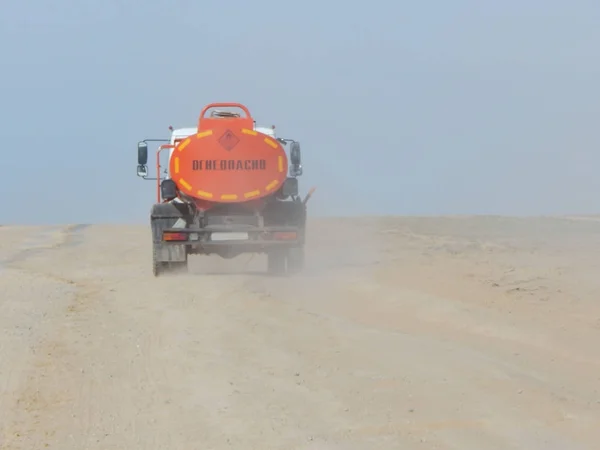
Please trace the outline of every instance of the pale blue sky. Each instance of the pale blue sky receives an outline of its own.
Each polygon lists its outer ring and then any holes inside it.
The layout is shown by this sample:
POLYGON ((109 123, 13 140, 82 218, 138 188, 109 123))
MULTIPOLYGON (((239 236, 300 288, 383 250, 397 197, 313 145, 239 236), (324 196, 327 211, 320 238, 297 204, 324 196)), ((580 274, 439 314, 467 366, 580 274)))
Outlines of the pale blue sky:
POLYGON ((153 183, 135 177, 137 140, 168 135, 168 126, 193 126, 202 107, 212 101, 239 101, 247 104, 260 124, 277 124, 279 134, 302 142, 305 174, 300 182, 304 193, 313 185, 319 187, 310 203, 313 214, 425 214, 484 213, 509 214, 590 213, 600 210, 600 130, 600 4, 597 0, 409 1, 329 2, 159 0, 1 0, 0 5, 0 134, 3 144, 0 222, 146 222, 155 193, 153 183))

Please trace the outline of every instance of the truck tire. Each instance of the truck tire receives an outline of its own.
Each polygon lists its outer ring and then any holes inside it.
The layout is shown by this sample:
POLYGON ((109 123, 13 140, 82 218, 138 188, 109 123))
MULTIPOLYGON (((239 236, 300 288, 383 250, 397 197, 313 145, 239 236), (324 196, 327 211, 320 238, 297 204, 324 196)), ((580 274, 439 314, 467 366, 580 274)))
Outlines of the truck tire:
POLYGON ((164 245, 162 242, 162 230, 170 228, 180 219, 184 218, 184 211, 177 207, 180 205, 168 204, 157 204, 152 207, 151 218, 152 239, 153 251, 153 259, 152 263, 153 274, 156 278, 163 273, 178 272, 186 272, 188 268, 188 260, 187 249, 185 245, 164 245))
POLYGON ((157 277, 166 270, 167 270, 167 263, 163 261, 159 261, 157 258, 156 246, 154 244, 153 246, 153 274, 156 278, 157 277))

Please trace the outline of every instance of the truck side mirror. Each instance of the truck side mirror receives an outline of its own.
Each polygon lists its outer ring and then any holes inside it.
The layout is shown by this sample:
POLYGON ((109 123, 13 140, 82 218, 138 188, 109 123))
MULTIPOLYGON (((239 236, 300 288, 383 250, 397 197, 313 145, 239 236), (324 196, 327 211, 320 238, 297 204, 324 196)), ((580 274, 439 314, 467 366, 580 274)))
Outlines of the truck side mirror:
POLYGON ((302 175, 303 172, 301 162, 301 155, 300 144, 295 141, 291 143, 290 152, 291 171, 291 175, 294 177, 302 175))
POLYGON ((147 167, 146 165, 138 165, 137 168, 137 176, 140 177, 145 178, 147 175, 148 174, 147 167))
POLYGON ((290 152, 290 156, 291 164, 294 166, 300 166, 301 164, 301 155, 300 144, 297 142, 293 142, 291 143, 290 152))
POLYGON ((148 147, 146 142, 142 141, 138 143, 138 166, 145 166, 147 164, 148 158, 148 147))

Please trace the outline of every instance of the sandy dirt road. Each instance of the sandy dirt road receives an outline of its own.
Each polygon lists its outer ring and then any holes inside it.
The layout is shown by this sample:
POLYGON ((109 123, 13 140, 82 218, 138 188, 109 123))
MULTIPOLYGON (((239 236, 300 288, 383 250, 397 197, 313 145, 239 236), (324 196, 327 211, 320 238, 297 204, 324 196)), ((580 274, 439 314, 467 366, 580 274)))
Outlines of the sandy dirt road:
POLYGON ((238 449, 367 450, 376 449, 569 450, 600 449, 600 221, 594 218, 524 219, 483 217, 475 218, 394 218, 311 221, 306 273, 291 279, 266 277, 264 257, 243 256, 232 260, 192 258, 189 274, 152 278, 150 268, 150 239, 147 227, 107 226, 73 227, 0 227, 0 449, 144 449, 238 449))

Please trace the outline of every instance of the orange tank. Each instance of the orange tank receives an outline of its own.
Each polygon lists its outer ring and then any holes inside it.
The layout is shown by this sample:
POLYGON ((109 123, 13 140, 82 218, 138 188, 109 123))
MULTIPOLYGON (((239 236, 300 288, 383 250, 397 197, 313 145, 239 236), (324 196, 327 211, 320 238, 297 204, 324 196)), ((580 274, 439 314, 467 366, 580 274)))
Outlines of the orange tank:
POLYGON ((287 177, 287 156, 281 144, 273 138, 254 130, 254 120, 245 106, 238 103, 215 103, 207 105, 202 111, 198 123, 198 132, 179 143, 174 150, 169 165, 170 173, 181 192, 191 197, 208 202, 223 203, 234 203, 255 200, 271 195, 280 187, 287 177), (207 110, 216 107, 238 107, 245 113, 245 117, 238 115, 214 117, 205 117, 207 110))

